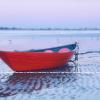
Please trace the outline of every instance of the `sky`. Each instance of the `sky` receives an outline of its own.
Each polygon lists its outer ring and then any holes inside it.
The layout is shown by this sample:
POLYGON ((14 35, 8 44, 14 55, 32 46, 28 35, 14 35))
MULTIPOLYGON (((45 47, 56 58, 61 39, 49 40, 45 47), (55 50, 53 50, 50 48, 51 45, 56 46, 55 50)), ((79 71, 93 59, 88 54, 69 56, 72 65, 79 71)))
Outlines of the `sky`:
POLYGON ((59 27, 61 28, 70 27, 68 28, 73 27, 99 27, 100 25, 100 0, 0 0, 0 26, 15 27, 31 27, 29 28, 36 27, 59 27))

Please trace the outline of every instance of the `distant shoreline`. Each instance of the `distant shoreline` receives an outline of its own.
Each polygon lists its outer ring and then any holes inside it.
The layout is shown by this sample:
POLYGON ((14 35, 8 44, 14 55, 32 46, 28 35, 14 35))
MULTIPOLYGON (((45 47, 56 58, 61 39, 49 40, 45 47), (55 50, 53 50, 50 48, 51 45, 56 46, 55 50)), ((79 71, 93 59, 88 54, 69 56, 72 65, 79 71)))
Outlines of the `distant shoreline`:
POLYGON ((22 28, 10 27, 12 28, 6 27, 0 27, 0 30, 29 30, 33 31, 38 30, 52 30, 50 31, 55 30, 56 31, 57 30, 61 31, 59 30, 63 31, 62 30, 70 31, 74 30, 72 31, 81 31, 94 30, 100 30, 100 28, 22 28))

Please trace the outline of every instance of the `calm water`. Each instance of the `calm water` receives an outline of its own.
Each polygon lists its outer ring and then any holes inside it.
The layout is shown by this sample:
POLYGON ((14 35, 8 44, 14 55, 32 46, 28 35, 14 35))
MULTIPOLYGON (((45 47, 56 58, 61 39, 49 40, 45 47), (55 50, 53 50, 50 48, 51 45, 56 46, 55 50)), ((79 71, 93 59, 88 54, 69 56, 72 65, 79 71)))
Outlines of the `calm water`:
POLYGON ((98 100, 100 97, 100 46, 100 32, 96 31, 97 32, 91 31, 93 32, 83 31, 73 31, 75 32, 67 31, 45 32, 41 31, 43 32, 29 32, 29 34, 22 32, 15 32, 13 35, 13 32, 1 32, 0 35, 0 49, 3 50, 20 50, 33 49, 31 48, 37 49, 46 47, 57 46, 65 44, 72 43, 76 41, 80 42, 79 43, 80 52, 79 57, 77 68, 77 70, 76 70, 74 65, 70 63, 68 66, 65 66, 59 69, 50 70, 52 71, 61 72, 59 71, 66 72, 70 72, 68 73, 51 73, 53 74, 48 73, 44 74, 34 73, 14 73, 1 59, 0 62, 0 73, 1 71, 0 78, 0 100, 28 100, 30 97, 30 100, 43 100, 45 99, 50 100, 54 99, 61 100, 98 100), (54 32, 57 35, 53 35, 54 32), (7 72, 12 72, 10 73, 5 73, 7 72), (49 33, 48 35, 45 33, 49 33))

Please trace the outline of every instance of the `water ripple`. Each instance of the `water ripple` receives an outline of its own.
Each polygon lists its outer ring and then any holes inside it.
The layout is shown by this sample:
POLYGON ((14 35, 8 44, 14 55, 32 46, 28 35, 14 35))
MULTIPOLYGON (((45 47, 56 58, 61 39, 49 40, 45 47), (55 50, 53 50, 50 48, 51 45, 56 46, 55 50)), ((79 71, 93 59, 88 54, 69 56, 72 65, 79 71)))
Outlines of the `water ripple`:
POLYGON ((77 69, 78 67, 78 72, 83 72, 81 73, 73 73, 73 67, 72 66, 66 68, 66 66, 62 68, 53 70, 54 71, 65 71, 72 72, 72 73, 36 73, 14 73, 10 74, 8 73, 0 74, 0 100, 18 100, 23 99, 21 100, 26 100, 29 98, 31 99, 29 100, 34 100, 32 99, 39 100, 41 97, 41 100, 47 99, 48 100, 55 99, 62 100, 60 99, 67 100, 91 100, 98 100, 98 99, 100 96, 100 73, 96 74, 94 72, 100 72, 100 57, 99 53, 95 53, 91 52, 93 53, 88 53, 80 54, 79 57, 78 64, 77 69), (90 73, 83 73, 85 72, 92 72, 90 73), (94 74, 92 74, 93 71, 94 74))

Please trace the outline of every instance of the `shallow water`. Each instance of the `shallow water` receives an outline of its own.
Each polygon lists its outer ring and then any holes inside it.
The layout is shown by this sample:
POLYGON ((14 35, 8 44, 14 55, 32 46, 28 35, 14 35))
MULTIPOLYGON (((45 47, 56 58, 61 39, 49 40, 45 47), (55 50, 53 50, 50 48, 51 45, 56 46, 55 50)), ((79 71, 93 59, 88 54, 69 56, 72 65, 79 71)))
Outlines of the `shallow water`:
MULTIPOLYGON (((42 41, 42 43, 45 43, 44 47, 47 47, 52 45, 58 45, 65 44, 70 42, 78 41, 80 50, 79 53, 80 53, 79 56, 77 68, 71 63, 68 65, 58 69, 49 70, 51 71, 58 72, 70 72, 68 73, 22 73, 14 73, 1 59, 0 64, 0 73, 1 71, 0 78, 0 100, 24 100, 28 100, 30 97, 30 100, 43 100, 45 99, 50 100, 54 99, 61 100, 98 100, 100 97, 100 44, 100 37, 96 36, 96 35, 94 32, 95 35, 91 37, 91 35, 85 36, 84 37, 80 36, 80 37, 76 35, 72 37, 62 36, 63 37, 56 35, 59 37, 40 37, 40 41, 42 41), (47 43, 43 42, 45 41, 49 41, 47 43), (59 38, 57 41, 55 40, 58 38, 59 38), (5 73, 7 72, 12 72, 10 73, 5 73)), ((3 39, 1 38, 0 46, 4 49, 8 47, 9 50, 18 49, 12 44, 16 44, 17 47, 20 41, 20 39, 13 38, 13 40, 12 38, 13 43, 9 44, 9 39, 3 39)), ((31 40, 30 39, 30 38, 26 39, 21 39, 25 41, 29 40, 29 44, 32 41, 36 41, 39 39, 35 38, 31 40)), ((41 42, 38 42, 38 46, 37 46, 34 48, 39 48, 39 43, 41 42)), ((28 48, 32 48, 30 47, 25 47, 24 49, 28 48)))

